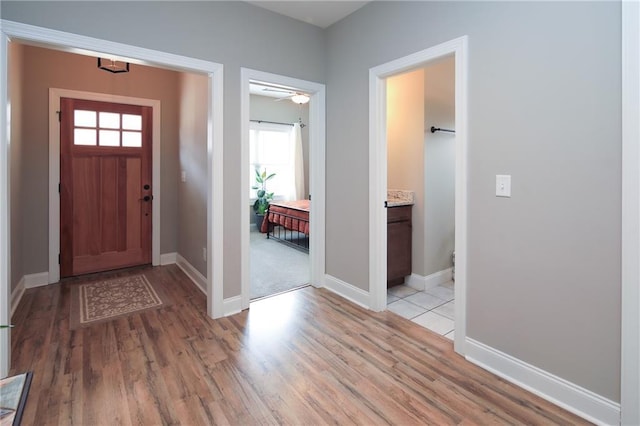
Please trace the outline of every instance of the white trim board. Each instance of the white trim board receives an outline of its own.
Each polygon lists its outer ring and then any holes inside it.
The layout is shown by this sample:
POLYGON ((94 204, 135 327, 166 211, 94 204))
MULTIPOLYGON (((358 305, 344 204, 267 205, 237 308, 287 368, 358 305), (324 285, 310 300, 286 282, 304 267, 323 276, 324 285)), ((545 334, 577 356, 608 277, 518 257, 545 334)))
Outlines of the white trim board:
POLYGON ((25 283, 25 279, 26 278, 22 277, 12 292, 11 297, 11 316, 12 318, 26 290, 25 283))
MULTIPOLYGON (((256 81, 278 85, 307 93, 311 96, 309 104, 309 192, 313 198, 310 208, 310 246, 309 251, 311 284, 316 287, 321 287, 324 280, 325 268, 325 118, 325 88, 323 84, 245 68, 241 68, 241 157, 240 162, 241 188, 249 188, 249 142, 250 96, 249 87, 251 81, 256 81)), ((250 243, 249 228, 249 210, 246 206, 251 205, 248 191, 243 191, 240 200, 241 224, 241 289, 242 309, 249 309, 250 297, 250 264, 249 247, 250 243)))
POLYGON ((173 264, 177 263, 177 254, 176 252, 172 252, 170 253, 165 253, 160 255, 160 265, 166 265, 173 264))
POLYGON ((640 244, 640 66, 640 4, 636 1, 622 1, 622 8, 622 196, 622 225, 621 302, 622 307, 621 326, 621 423, 625 425, 640 425, 640 244))
POLYGON ((452 280, 452 276, 453 268, 447 268, 447 269, 440 271, 434 273, 427 276, 423 276, 416 274, 412 273, 406 280, 406 285, 420 291, 433 288, 446 283, 452 280))
MULTIPOLYGON (((171 253, 170 255, 174 255, 175 263, 195 285, 202 293, 206 295, 206 279, 193 265, 180 255, 176 253, 171 253)), ((224 317, 239 313, 242 309, 240 296, 229 298, 223 300, 224 317)), ((169 260, 170 256, 167 257, 169 260)))
POLYGON ((28 274, 23 277, 24 281, 25 288, 30 289, 28 288, 33 288, 37 287, 44 286, 50 283, 49 274, 48 272, 40 272, 42 273, 28 274))
POLYGON ((201 291, 206 295, 206 289, 207 281, 205 277, 192 265, 184 258, 180 255, 176 253, 175 259, 175 263, 196 286, 201 291))
POLYGON ((477 341, 467 337, 467 350, 466 359, 475 364, 577 415, 597 424, 618 424, 620 417, 620 405, 579 386, 477 341))
POLYGON ((354 303, 362 307, 369 309, 371 302, 370 293, 363 290, 355 286, 330 275, 325 275, 324 286, 325 288, 354 303))
POLYGON ((26 289, 28 289, 46 285, 49 284, 49 272, 40 272, 42 273, 30 274, 26 275, 21 278, 11 294, 10 302, 11 304, 11 317, 14 315, 15 311, 23 296, 26 289))
MULTIPOLYGON (((8 60, 7 55, 9 40, 14 39, 55 49, 94 56, 101 54, 116 56, 131 62, 154 66, 167 67, 175 70, 202 73, 208 76, 209 84, 207 156, 208 171, 207 184, 207 312, 210 317, 215 318, 223 316, 223 271, 224 261, 223 238, 213 239, 213 235, 223 236, 223 210, 216 207, 223 204, 223 95, 224 87, 223 64, 120 43, 0 19, 0 289, 0 323, 10 322, 10 293, 9 178, 8 174, 10 122, 7 73, 8 75, 8 60)), ((10 367, 10 330, 2 330, 0 334, 0 377, 7 377, 10 367)))
POLYGON ((152 206, 152 265, 160 265, 160 239, 161 219, 160 215, 161 197, 160 160, 161 150, 161 102, 158 100, 91 92, 54 88, 49 88, 49 95, 49 228, 49 283, 57 283, 60 278, 60 266, 58 262, 60 250, 60 195, 58 189, 60 178, 60 123, 56 112, 60 110, 60 98, 68 98, 152 107, 152 122, 152 188, 154 199, 152 206))
MULTIPOLYGON (((10 131, 10 118, 9 107, 10 103, 8 91, 8 51, 9 35, 3 31, 0 31, 0 324, 9 324, 11 320, 10 302, 11 298, 10 290, 11 286, 10 235, 10 178, 9 163, 10 131)), ((10 369, 11 335, 11 329, 2 329, 0 333, 0 377, 7 377, 10 369)))
POLYGON ((378 311, 386 309, 386 278, 387 274, 386 261, 387 240, 386 229, 387 225, 385 203, 387 192, 387 151, 386 128, 386 78, 413 69, 422 67, 433 61, 445 56, 455 55, 455 115, 456 131, 455 138, 456 148, 455 171, 455 245, 456 249, 455 328, 454 349, 460 354, 465 354, 466 320, 467 239, 467 121, 468 37, 464 36, 375 67, 369 70, 369 254, 369 287, 371 295, 371 309, 378 311))

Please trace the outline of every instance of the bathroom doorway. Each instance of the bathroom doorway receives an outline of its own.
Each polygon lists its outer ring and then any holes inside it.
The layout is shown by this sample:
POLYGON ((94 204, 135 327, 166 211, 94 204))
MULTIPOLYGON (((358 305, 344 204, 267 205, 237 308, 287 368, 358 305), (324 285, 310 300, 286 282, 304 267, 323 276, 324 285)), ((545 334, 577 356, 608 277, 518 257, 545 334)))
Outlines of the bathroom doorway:
MULTIPOLYGON (((452 141, 455 147, 455 237, 455 283, 453 291, 455 300, 454 317, 455 326, 454 341, 454 350, 461 355, 465 355, 466 328, 467 209, 467 124, 466 120, 467 102, 467 35, 371 68, 369 74, 370 134, 369 179, 370 183, 369 212, 370 233, 369 270, 370 306, 373 310, 380 311, 387 308, 387 222, 389 210, 387 206, 388 191, 387 176, 387 78, 435 64, 444 58, 454 56, 455 80, 454 86, 455 100, 454 114, 455 134, 452 141)), ((431 131, 430 126, 423 122, 423 130, 431 131)), ((433 126, 446 128, 444 124, 433 126)))
POLYGON ((387 240, 387 309, 453 341, 455 333, 454 260, 455 236, 455 56, 449 55, 415 69, 388 77, 386 81, 387 97, 387 240))

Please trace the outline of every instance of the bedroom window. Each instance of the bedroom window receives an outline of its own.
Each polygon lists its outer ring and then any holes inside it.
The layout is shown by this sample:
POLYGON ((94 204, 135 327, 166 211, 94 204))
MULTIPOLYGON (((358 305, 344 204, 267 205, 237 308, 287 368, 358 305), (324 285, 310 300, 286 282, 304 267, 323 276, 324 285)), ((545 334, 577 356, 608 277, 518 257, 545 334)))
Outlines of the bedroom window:
POLYGON ((251 189, 255 182, 255 170, 266 170, 268 174, 275 173, 275 177, 268 182, 267 190, 274 193, 274 199, 287 200, 294 198, 293 165, 294 158, 293 141, 291 136, 292 126, 250 122, 250 165, 249 169, 250 175, 250 198, 255 200, 255 190, 251 189))

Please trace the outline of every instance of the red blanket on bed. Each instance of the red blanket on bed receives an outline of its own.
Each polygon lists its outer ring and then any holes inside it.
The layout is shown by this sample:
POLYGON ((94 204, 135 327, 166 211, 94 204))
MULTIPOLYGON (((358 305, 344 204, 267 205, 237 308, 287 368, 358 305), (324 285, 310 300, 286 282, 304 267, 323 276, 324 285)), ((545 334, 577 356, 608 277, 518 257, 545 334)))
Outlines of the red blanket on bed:
POLYGON ((263 221, 261 228, 262 233, 268 232, 270 224, 280 225, 288 229, 297 231, 309 236, 309 212, 310 200, 297 200, 293 201, 271 202, 267 215, 263 221))

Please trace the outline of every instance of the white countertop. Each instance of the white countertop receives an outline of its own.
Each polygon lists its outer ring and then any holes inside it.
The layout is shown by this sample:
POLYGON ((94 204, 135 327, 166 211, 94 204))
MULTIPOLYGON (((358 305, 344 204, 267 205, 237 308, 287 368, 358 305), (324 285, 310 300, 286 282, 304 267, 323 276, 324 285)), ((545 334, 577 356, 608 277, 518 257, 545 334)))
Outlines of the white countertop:
POLYGON ((387 207, 393 207, 409 205, 413 205, 415 201, 415 196, 414 191, 406 190, 401 190, 391 189, 387 191, 387 207))

